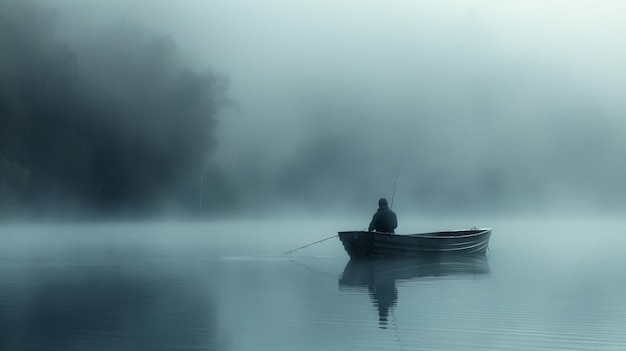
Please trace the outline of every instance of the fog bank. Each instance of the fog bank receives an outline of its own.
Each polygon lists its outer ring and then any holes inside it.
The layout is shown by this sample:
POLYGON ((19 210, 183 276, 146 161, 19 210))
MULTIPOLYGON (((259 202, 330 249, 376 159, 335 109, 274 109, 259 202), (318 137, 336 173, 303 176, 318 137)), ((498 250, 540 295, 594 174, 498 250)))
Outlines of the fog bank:
MULTIPOLYGON (((176 141, 198 132, 195 142, 210 141, 209 153, 214 176, 208 187, 213 195, 199 196, 198 160, 174 166, 180 173, 175 184, 184 184, 164 194, 165 203, 184 194, 188 205, 202 199, 243 211, 254 212, 296 208, 319 211, 355 211, 373 208, 379 196, 393 197, 397 169, 403 154, 394 201, 399 209, 432 213, 516 213, 522 211, 618 211, 624 208, 626 192, 620 183, 626 174, 626 165, 619 152, 626 146, 625 105, 620 93, 626 85, 626 51, 619 40, 626 32, 626 5, 616 1, 438 1, 345 2, 313 1, 185 1, 99 1, 53 0, 45 5, 58 8, 58 35, 77 54, 80 65, 92 62, 87 71, 93 86, 78 89, 99 97, 112 90, 120 101, 137 101, 138 88, 118 89, 109 73, 95 65, 109 62, 109 54, 130 55, 136 46, 99 39, 122 22, 162 35, 161 50, 173 50, 191 72, 219 71, 229 75, 229 96, 236 101, 235 108, 198 112, 213 121, 203 126, 188 124, 176 141)), ((191 109, 182 98, 180 104, 154 108, 168 116, 178 115, 181 109, 191 109)), ((140 158, 163 154, 152 144, 140 158)), ((160 141, 173 129, 166 127, 153 138, 160 141)), ((146 75, 163 74, 164 63, 146 75)), ((141 72, 141 65, 129 65, 129 73, 141 72)), ((158 183, 145 191, 150 194, 164 187, 158 183)), ((159 101, 172 95, 168 91, 154 97, 159 101)), ((161 179, 161 171, 151 168, 148 172, 161 179)), ((115 143, 123 150, 131 146, 115 143)), ((185 205, 182 212, 197 206, 185 205)))

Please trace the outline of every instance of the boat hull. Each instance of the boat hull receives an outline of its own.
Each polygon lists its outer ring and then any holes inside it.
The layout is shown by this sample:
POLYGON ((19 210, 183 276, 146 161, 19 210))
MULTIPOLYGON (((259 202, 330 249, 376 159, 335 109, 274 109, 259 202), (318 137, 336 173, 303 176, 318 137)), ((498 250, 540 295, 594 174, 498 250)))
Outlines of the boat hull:
POLYGON ((406 235, 401 235, 375 232, 359 231, 349 231, 337 233, 347 253, 354 259, 381 257, 430 257, 464 255, 484 255, 488 247, 491 232, 491 228, 483 228, 441 232, 406 235))

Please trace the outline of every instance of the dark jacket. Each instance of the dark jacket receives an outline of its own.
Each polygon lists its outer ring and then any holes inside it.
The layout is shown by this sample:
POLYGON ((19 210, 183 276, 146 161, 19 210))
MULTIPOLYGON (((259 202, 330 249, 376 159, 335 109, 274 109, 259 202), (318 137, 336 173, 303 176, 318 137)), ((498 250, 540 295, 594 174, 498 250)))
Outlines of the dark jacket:
POLYGON ((394 233, 394 229, 397 228, 397 218, 395 213, 386 206, 382 207, 379 207, 377 211, 374 215, 368 229, 370 231, 374 231, 388 233, 394 233))

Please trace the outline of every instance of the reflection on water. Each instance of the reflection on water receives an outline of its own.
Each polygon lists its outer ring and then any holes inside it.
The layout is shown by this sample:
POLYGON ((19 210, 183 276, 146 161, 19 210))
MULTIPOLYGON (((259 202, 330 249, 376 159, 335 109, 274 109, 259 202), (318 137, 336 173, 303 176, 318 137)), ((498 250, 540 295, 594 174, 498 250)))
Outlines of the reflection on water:
POLYGON ((217 334, 217 321, 210 287, 203 284, 198 284, 194 276, 202 276, 200 272, 192 266, 171 261, 165 265, 157 260, 134 260, 129 256, 110 255, 106 261, 82 259, 77 262, 75 254, 64 257, 45 257, 45 261, 36 262, 6 261, 0 271, 0 350, 173 350, 201 347, 206 350, 222 349, 217 334))
POLYGON ((1 275, 4 285, 11 283, 13 291, 3 291, 0 319, 0 350, 69 350, 73 349, 142 350, 167 350, 186 349, 191 345, 204 345, 206 349, 216 349, 215 318, 211 318, 213 306, 207 291, 184 276, 169 276, 167 272, 158 277, 146 270, 136 270, 114 266, 73 266, 65 264, 41 269, 32 267, 21 271, 22 277, 1 275))
POLYGON ((397 303, 398 297, 397 281, 406 280, 415 280, 427 278, 472 278, 490 273, 488 258, 484 255, 474 256, 445 257, 426 259, 398 258, 394 259, 362 260, 350 260, 346 266, 339 281, 339 288, 361 288, 368 292, 374 305, 378 311, 380 328, 386 328, 391 310, 397 303))
MULTIPOLYGON (((339 240, 329 240, 286 256, 282 253, 349 226, 323 221, 289 223, 263 222, 48 225, 0 227, 0 351, 60 350, 256 350, 279 351, 316 350, 524 350, 626 350, 626 280, 622 279, 626 264, 624 222, 496 222, 488 256, 436 261, 387 260, 350 262, 339 240)), ((445 227, 462 228, 456 223, 445 223, 445 227)), ((429 228, 442 227, 441 223, 431 223, 429 228)), ((417 223, 414 228, 424 228, 427 224, 417 223)))

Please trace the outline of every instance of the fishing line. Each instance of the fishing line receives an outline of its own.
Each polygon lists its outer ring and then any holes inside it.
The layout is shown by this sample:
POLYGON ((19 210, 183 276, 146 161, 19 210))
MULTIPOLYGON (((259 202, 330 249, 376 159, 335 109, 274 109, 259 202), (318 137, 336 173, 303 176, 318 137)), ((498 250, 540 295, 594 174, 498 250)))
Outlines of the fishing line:
POLYGON ((392 315, 392 322, 394 326, 395 335, 395 339, 397 343, 401 350, 404 350, 404 348, 401 343, 400 339, 399 334, 396 317, 395 313, 395 309, 392 309, 391 313, 392 315))
POLYGON ((403 148, 397 170, 397 172, 394 185, 394 190, 393 190, 391 202, 390 209, 393 209, 394 200, 395 198, 395 194, 397 190, 397 185, 401 167, 405 151, 405 148, 403 148))
POLYGON ((303 268, 312 272, 326 276, 331 277, 334 279, 338 279, 341 275, 342 274, 334 274, 322 271, 318 269, 313 268, 304 263, 296 261, 296 260, 290 258, 289 261, 303 268))

